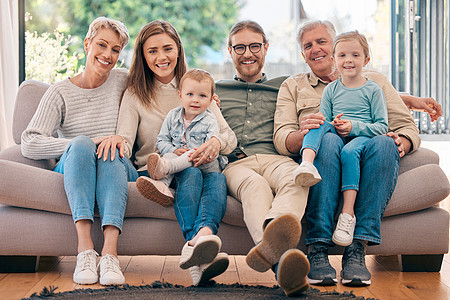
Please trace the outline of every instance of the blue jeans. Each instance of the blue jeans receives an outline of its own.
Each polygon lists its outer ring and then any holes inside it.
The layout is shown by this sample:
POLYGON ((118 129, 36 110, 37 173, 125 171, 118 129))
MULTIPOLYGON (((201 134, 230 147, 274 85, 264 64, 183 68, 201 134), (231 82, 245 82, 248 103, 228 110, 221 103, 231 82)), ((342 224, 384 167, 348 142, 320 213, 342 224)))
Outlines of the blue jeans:
POLYGON ((94 221, 94 210, 96 201, 103 226, 110 225, 117 227, 121 232, 128 196, 128 181, 136 181, 137 177, 137 173, 135 169, 127 158, 121 158, 117 149, 115 161, 111 161, 109 155, 107 160, 97 159, 96 151, 97 147, 94 143, 91 138, 84 136, 78 136, 72 140, 63 154, 53 171, 64 174, 64 186, 71 210, 74 222, 86 219, 94 221))
MULTIPOLYGON (((359 190, 360 174, 360 163, 361 155, 366 143, 370 140, 370 137, 360 136, 361 137, 347 138, 343 138, 344 144, 346 144, 342 147, 340 156, 342 168, 342 186, 341 191, 349 190, 350 189, 358 191, 359 190)), ((323 125, 316 129, 310 130, 303 140, 303 144, 300 154, 306 148, 314 150, 316 153, 319 151, 323 135, 329 132, 337 134, 334 126, 330 122, 326 121, 323 125)))
MULTIPOLYGON (((356 224, 354 238, 367 241, 372 245, 381 243, 380 227, 386 206, 394 190, 398 178, 399 158, 398 150, 393 138, 383 135, 370 138, 361 154, 360 188, 356 200, 354 209, 356 218, 356 224)), ((306 246, 318 242, 322 242, 332 245, 332 238, 334 222, 334 217, 340 201, 341 172, 341 165, 340 154, 344 144, 343 140, 337 135, 329 132, 323 135, 321 147, 316 155, 314 164, 323 178, 320 182, 310 188, 306 216, 308 229, 305 241, 306 246)))
POLYGON ((201 228, 208 227, 212 230, 213 234, 217 234, 219 225, 225 213, 227 202, 227 188, 225 174, 212 172, 208 173, 203 173, 199 168, 191 167, 181 172, 177 173, 174 178, 175 186, 175 196, 174 207, 176 216, 186 241, 191 240, 201 228))

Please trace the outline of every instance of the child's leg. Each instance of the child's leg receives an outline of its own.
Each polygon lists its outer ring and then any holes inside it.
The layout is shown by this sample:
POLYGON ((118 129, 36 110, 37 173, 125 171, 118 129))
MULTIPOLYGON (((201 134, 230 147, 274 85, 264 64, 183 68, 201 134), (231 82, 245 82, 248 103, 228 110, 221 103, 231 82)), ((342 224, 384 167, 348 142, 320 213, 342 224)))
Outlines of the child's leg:
POLYGON ((356 218, 354 214, 354 207, 357 194, 359 188, 360 172, 360 156, 366 143, 371 138, 367 137, 356 137, 346 144, 341 151, 342 173, 342 189, 344 198, 344 202, 342 212, 339 217, 337 225, 334 233, 332 239, 334 243, 343 246, 347 246, 352 243, 356 222, 356 218))
POLYGON ((192 166, 192 164, 189 160, 189 154, 193 151, 189 151, 180 156, 179 156, 174 153, 167 153, 162 157, 156 153, 152 153, 148 155, 147 160, 147 165, 149 176, 153 179, 161 179, 169 175, 177 173, 182 171, 187 168, 192 166))
POLYGON ((364 149, 365 145, 371 138, 362 136, 360 137, 356 137, 349 142, 345 144, 341 151, 342 177, 342 186, 341 191, 352 190, 359 191, 360 171, 360 162, 361 154, 364 149))
POLYGON ((345 213, 353 217, 354 215, 354 206, 357 194, 357 191, 353 189, 348 189, 343 192, 343 204, 342 213, 345 213))
POLYGON ((334 128, 329 122, 325 122, 323 125, 316 129, 312 129, 304 136, 302 149, 299 151, 302 157, 302 161, 300 165, 296 169, 293 174, 295 184, 302 186, 312 186, 321 181, 321 177, 315 166, 313 165, 316 154, 320 147, 322 136, 326 133, 330 131, 335 132, 334 128))
POLYGON ((197 167, 206 173, 216 172, 221 173, 222 170, 221 170, 218 159, 216 159, 218 158, 214 159, 210 162, 199 166, 197 167))

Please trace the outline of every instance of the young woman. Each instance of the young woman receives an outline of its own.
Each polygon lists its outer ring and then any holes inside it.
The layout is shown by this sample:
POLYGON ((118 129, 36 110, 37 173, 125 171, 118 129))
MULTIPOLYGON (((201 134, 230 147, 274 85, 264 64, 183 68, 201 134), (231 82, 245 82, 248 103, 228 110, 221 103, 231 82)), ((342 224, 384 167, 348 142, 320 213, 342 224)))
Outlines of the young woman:
MULTIPOLYGON (((27 128, 22 135, 22 152, 24 156, 33 159, 46 159, 55 158, 59 159, 54 171, 64 174, 64 185, 78 236, 78 248, 77 263, 73 277, 74 282, 81 284, 93 284, 98 281, 97 266, 97 256, 91 236, 91 229, 94 218, 94 209, 96 202, 99 209, 104 237, 104 243, 99 264, 100 274, 100 285, 123 284, 125 280, 119 266, 117 255, 117 242, 122 226, 128 195, 127 181, 135 181, 137 177, 135 170, 127 158, 121 157, 112 161, 107 155, 98 160, 97 151, 115 134, 121 98, 126 87, 127 71, 122 69, 113 69, 121 51, 128 44, 129 36, 126 28, 121 22, 100 16, 91 23, 84 42, 86 54, 86 63, 85 70, 75 77, 66 79, 51 86, 44 95, 35 114, 27 128), (56 131, 59 137, 52 137, 56 131)), ((111 156, 116 152, 115 146, 111 156)))
MULTIPOLYGON (((117 141, 125 140, 125 155, 129 158, 136 143, 135 162, 140 176, 148 176, 147 167, 147 156, 157 151, 156 140, 164 120, 169 111, 180 105, 177 88, 181 78, 187 70, 182 42, 175 28, 167 21, 153 21, 142 28, 136 40, 133 59, 128 80, 128 87, 123 97, 118 122, 117 141)), ((225 212, 227 191, 225 175, 218 173, 210 173, 204 174, 197 168, 191 167, 177 174, 174 179, 175 193, 174 209, 186 241, 180 262, 181 267, 190 269, 194 284, 198 284, 218 275, 225 271, 228 265, 228 256, 224 253, 220 253, 221 241, 216 235, 219 224, 225 212)), ((219 151, 223 154, 230 153, 236 146, 236 137, 224 119, 214 100, 209 108, 214 114, 218 121, 220 129, 219 133, 203 144, 190 156, 195 166, 210 162, 217 157, 219 151)), ((160 193, 149 193, 146 198, 160 197, 160 193)), ((159 204, 159 199, 152 199, 159 204)))

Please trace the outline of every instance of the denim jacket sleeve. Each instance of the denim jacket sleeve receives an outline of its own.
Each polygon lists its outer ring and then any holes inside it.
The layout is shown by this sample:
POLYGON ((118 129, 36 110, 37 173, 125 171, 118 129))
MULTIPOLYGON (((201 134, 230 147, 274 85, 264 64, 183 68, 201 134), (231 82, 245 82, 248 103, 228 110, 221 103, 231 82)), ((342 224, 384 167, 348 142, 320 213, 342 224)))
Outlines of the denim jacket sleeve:
POLYGON ((171 126, 173 122, 176 112, 173 110, 168 113, 168 114, 164 120, 164 121, 161 127, 160 132, 157 137, 157 147, 161 154, 162 155, 166 154, 167 153, 173 153, 176 149, 172 141, 171 130, 171 126))

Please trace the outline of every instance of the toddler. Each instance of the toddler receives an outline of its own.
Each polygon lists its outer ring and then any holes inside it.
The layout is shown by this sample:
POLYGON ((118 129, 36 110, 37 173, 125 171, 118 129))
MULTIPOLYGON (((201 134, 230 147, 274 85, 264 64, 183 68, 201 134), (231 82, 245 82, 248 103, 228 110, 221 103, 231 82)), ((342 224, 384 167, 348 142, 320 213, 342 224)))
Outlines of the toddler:
MULTIPOLYGON (((137 182, 137 187, 140 193, 145 197, 152 200, 165 207, 173 205, 174 199, 169 187, 174 175, 194 165, 189 159, 192 152, 198 147, 215 135, 219 133, 219 125, 213 113, 207 110, 213 98, 215 86, 214 81, 208 72, 197 69, 191 69, 181 78, 179 86, 179 94, 182 105, 170 111, 164 121, 157 139, 157 146, 162 156, 157 153, 150 153, 147 159, 148 172, 150 177, 140 177, 137 182), (144 185, 141 181, 147 181, 144 185)), ((198 166, 203 172, 222 172, 218 157, 207 157, 208 162, 198 166)), ((220 157, 222 163, 226 165, 226 157, 220 157)))

